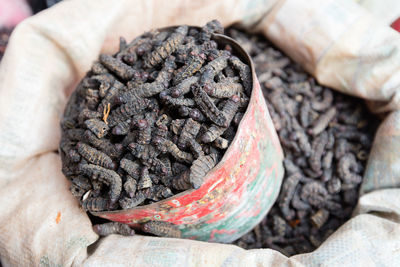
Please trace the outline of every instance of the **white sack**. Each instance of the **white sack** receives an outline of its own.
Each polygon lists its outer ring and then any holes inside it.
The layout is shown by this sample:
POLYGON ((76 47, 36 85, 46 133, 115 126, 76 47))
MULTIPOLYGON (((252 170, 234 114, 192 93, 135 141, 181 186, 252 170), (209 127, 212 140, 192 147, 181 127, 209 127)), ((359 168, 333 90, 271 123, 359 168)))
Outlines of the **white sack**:
POLYGON ((388 168, 375 167, 367 169, 366 191, 373 191, 362 196, 358 206, 356 216, 337 231, 314 252, 288 258, 273 250, 265 249, 246 251, 235 246, 184 240, 137 236, 127 237, 113 235, 99 240, 91 228, 90 221, 68 190, 69 183, 61 174, 60 159, 56 152, 60 136, 59 121, 68 97, 100 52, 116 51, 119 35, 130 39, 151 28, 180 24, 202 25, 217 17, 225 26, 239 21, 249 26, 263 18, 257 28, 294 59, 298 61, 322 83, 370 100, 381 101, 386 107, 376 111, 397 109, 399 105, 398 89, 400 82, 400 36, 388 27, 374 19, 357 5, 345 0, 318 1, 314 0, 222 1, 150 1, 68 0, 23 22, 14 32, 0 67, 0 251, 2 266, 67 266, 72 265, 105 266, 125 265, 136 266, 315 266, 400 266, 400 236, 399 217, 400 189, 373 190, 381 187, 380 179, 386 182, 383 187, 393 187, 399 185, 399 150, 382 151, 381 146, 392 148, 400 142, 397 127, 400 117, 396 111, 389 116, 381 127, 371 155, 377 162, 386 160, 388 168))

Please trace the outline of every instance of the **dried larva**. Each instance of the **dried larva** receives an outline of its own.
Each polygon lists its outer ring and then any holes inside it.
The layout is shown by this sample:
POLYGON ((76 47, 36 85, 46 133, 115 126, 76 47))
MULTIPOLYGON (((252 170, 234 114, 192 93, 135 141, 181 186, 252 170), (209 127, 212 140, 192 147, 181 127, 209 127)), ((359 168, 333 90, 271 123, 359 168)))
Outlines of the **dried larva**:
POLYGON ((105 136, 108 132, 109 128, 107 124, 104 122, 98 119, 88 119, 90 120, 86 120, 84 123, 87 129, 88 129, 98 137, 96 138, 101 138, 105 136))
POLYGON ((135 235, 135 231, 128 226, 127 224, 123 224, 118 222, 108 222, 110 223, 98 224, 94 225, 93 228, 94 232, 101 236, 107 236, 113 234, 117 234, 125 236, 131 236, 135 235))
POLYGON ((129 176, 127 176, 126 181, 123 187, 125 191, 131 198, 135 195, 137 187, 137 182, 133 177, 129 176))
POLYGON ((89 198, 81 202, 82 208, 86 211, 95 212, 108 210, 110 207, 110 205, 109 200, 108 200, 104 198, 99 197, 95 198, 89 198))
POLYGON ((79 154, 89 162, 109 169, 115 169, 116 165, 108 155, 84 143, 80 142, 78 142, 77 147, 79 154))
POLYGON ((211 155, 202 156, 197 159, 193 161, 192 165, 190 169, 190 182, 193 187, 193 188, 197 189, 203 184, 206 174, 216 165, 217 161, 217 155, 213 154, 209 154, 211 155))
POLYGON ((119 199, 119 204, 124 210, 133 208, 143 203, 146 199, 145 195, 141 192, 137 192, 135 196, 136 197, 131 198, 127 197, 122 197, 124 198, 119 199))
POLYGON ((121 178, 115 171, 107 169, 104 168, 96 165, 90 164, 80 164, 79 166, 79 170, 85 175, 89 177, 96 177, 95 180, 98 180, 110 186, 110 191, 109 191, 111 203, 115 203, 118 199, 121 193, 122 187, 122 180, 121 178))
POLYGON ((180 26, 169 36, 161 45, 157 47, 150 53, 148 57, 145 58, 144 65, 150 68, 158 64, 163 60, 173 53, 183 41, 186 34, 187 34, 188 30, 188 26, 180 26))
POLYGON ((125 80, 129 80, 133 78, 134 74, 134 69, 127 65, 121 61, 109 55, 103 54, 101 54, 99 58, 100 62, 108 69, 114 73, 120 78, 125 80))
POLYGON ((158 221, 149 221, 151 222, 144 223, 141 228, 144 232, 153 234, 157 236, 163 237, 180 238, 182 237, 182 234, 180 230, 174 225, 170 223, 158 221))

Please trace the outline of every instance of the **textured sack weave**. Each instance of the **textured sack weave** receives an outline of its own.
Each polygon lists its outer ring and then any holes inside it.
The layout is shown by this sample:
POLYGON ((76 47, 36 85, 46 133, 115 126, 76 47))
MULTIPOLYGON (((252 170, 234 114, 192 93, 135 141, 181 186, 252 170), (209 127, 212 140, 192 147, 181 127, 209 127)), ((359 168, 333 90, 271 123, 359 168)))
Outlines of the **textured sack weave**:
POLYGON ((68 97, 100 52, 111 52, 117 48, 119 36, 125 36, 128 40, 151 28, 180 24, 202 25, 215 17, 226 26, 238 21, 248 26, 258 23, 253 29, 261 31, 281 49, 300 63, 323 84, 369 100, 375 112, 397 110, 400 104, 398 93, 400 84, 400 35, 373 17, 354 2, 342 0, 232 1, 148 1, 68 0, 23 22, 15 30, 0 68, 0 253, 3 266, 66 266, 73 265, 102 266, 128 265, 133 266, 315 266, 400 266, 400 189, 396 188, 400 182, 400 125, 400 113, 395 111, 386 117, 378 131, 367 167, 362 196, 353 218, 336 232, 314 252, 288 258, 275 251, 268 249, 246 251, 235 246, 183 240, 138 236, 126 237, 113 235, 101 239, 92 231, 90 221, 68 190, 69 183, 61 174, 60 159, 56 152, 60 136, 59 120, 68 97))

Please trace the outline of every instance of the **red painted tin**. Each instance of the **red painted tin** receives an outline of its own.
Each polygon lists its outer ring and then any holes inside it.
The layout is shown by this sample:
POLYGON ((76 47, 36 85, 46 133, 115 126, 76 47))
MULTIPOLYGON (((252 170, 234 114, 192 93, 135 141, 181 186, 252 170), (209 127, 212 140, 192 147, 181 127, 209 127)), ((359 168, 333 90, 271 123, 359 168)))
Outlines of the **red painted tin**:
POLYGON ((149 205, 141 206, 126 210, 99 212, 94 212, 91 214, 107 219, 128 224, 133 227, 150 220, 170 222, 178 226, 184 238, 215 242, 231 242, 239 238, 258 224, 270 209, 278 195, 284 171, 282 163, 283 153, 255 73, 254 66, 248 54, 232 39, 223 35, 214 35, 214 40, 221 45, 230 44, 233 49, 233 53, 251 66, 253 83, 253 89, 248 108, 239 126, 236 136, 220 162, 208 173, 204 184, 197 190, 188 190, 165 200, 149 205))

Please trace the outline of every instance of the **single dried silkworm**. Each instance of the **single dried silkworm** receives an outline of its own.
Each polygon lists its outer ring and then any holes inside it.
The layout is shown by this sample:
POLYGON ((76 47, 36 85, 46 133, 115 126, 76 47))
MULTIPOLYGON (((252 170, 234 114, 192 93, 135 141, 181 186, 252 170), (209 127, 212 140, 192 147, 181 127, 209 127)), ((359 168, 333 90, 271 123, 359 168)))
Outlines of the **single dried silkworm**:
POLYGON ((135 235, 135 231, 128 226, 127 224, 123 224, 118 222, 108 222, 110 223, 98 224, 94 225, 93 228, 94 232, 101 236, 107 236, 113 234, 119 234, 125 236, 131 236, 135 235))
POLYGON ((108 155, 94 148, 93 148, 86 144, 81 142, 78 142, 77 146, 76 146, 79 153, 79 154, 89 162, 109 169, 115 169, 116 165, 108 155))
POLYGON ((108 69, 114 73, 119 77, 122 79, 127 80, 131 80, 134 75, 134 69, 127 65, 121 61, 111 56, 112 55, 101 54, 99 58, 100 62, 108 69))
POLYGON ((150 68, 158 64, 174 52, 183 41, 186 34, 187 34, 188 30, 188 26, 184 25, 179 27, 172 33, 170 37, 167 38, 161 45, 157 47, 145 58, 144 65, 150 68))
POLYGON ((97 177, 93 179, 97 180, 96 179, 105 183, 110 186, 110 193, 109 191, 111 203, 115 203, 118 199, 121 193, 122 187, 122 182, 121 178, 115 171, 107 169, 104 168, 96 165, 90 164, 80 164, 79 166, 79 170, 84 174, 90 177, 97 177))
POLYGON ((190 169, 190 182, 193 187, 193 188, 197 189, 203 184, 206 174, 216 165, 217 161, 217 155, 215 154, 211 154, 209 155, 200 157, 194 161, 193 161, 192 165, 190 169))
POLYGON ((174 225, 170 223, 158 221, 149 221, 151 222, 144 223, 141 228, 144 232, 153 234, 157 236, 163 237, 180 238, 181 238, 182 234, 180 230, 174 225))

